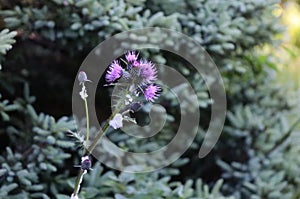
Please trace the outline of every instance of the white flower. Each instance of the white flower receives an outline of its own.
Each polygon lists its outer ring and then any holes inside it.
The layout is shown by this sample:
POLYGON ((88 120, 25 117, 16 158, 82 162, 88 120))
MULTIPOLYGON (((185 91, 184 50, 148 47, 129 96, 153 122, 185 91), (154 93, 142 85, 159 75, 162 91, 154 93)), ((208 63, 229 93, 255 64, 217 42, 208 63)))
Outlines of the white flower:
POLYGON ((109 125, 115 129, 117 129, 123 127, 123 118, 122 114, 118 113, 117 113, 112 120, 109 121, 109 125))
POLYGON ((86 89, 86 88, 83 84, 81 92, 79 92, 79 94, 83 100, 87 98, 88 97, 86 89))

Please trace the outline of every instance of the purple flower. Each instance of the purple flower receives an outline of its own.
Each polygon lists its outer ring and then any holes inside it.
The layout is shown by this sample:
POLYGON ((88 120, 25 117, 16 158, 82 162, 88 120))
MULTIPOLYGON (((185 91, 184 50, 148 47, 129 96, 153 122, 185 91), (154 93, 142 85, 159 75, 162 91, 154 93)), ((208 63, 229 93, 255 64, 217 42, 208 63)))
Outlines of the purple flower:
POLYGON ((140 74, 142 78, 143 78, 146 83, 151 83, 157 79, 157 70, 155 66, 152 62, 148 62, 143 60, 142 61, 141 60, 139 64, 140 70, 140 74))
POLYGON ((147 86, 144 91, 144 96, 147 101, 154 102, 155 99, 159 97, 161 90, 161 88, 157 85, 153 84, 151 84, 147 86))
POLYGON ((106 77, 106 81, 110 83, 113 82, 121 77, 123 73, 122 71, 122 67, 120 66, 119 62, 115 60, 110 66, 108 70, 105 79, 106 77))
POLYGON ((138 53, 136 56, 135 51, 128 51, 126 55, 125 54, 126 59, 130 65, 132 65, 136 67, 138 67, 139 64, 137 60, 138 58, 138 53))

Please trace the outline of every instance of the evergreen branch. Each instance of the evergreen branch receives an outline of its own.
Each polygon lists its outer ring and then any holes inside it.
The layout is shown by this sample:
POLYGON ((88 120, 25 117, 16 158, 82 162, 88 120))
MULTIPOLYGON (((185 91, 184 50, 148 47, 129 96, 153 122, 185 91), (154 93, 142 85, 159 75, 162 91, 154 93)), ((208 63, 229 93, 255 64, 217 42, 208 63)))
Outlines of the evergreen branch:
POLYGON ((284 136, 277 141, 271 149, 266 152, 266 155, 269 156, 278 148, 290 137, 293 132, 293 131, 297 126, 300 122, 300 118, 299 117, 290 128, 284 135, 284 136))

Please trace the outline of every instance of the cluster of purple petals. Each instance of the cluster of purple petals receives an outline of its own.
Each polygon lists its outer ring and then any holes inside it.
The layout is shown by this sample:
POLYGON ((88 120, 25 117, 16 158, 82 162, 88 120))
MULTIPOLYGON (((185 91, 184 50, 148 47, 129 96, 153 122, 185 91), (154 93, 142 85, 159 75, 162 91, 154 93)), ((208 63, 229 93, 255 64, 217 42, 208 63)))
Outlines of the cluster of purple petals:
POLYGON ((158 85, 154 84, 151 84, 147 86, 144 91, 144 95, 145 99, 151 102, 155 102, 153 101, 158 98, 160 94, 161 90, 161 89, 158 85))
POLYGON ((147 61, 142 60, 139 62, 140 74, 146 83, 151 83, 157 80, 157 70, 155 66, 152 62, 149 62, 147 61))
POLYGON ((127 63, 126 71, 124 68, 123 69, 118 60, 113 61, 108 70, 106 74, 105 78, 108 83, 112 83, 116 81, 122 77, 128 78, 128 74, 130 74, 132 70, 139 71, 138 75, 141 80, 142 78, 142 82, 138 82, 143 85, 137 85, 143 87, 143 91, 142 92, 144 95, 145 99, 151 102, 158 98, 159 94, 160 94, 161 90, 160 86, 159 86, 153 82, 157 80, 157 70, 155 66, 152 62, 140 59, 139 61, 138 57, 138 53, 134 51, 128 51, 125 56, 127 63))
POLYGON ((115 60, 110 66, 108 70, 105 78, 108 83, 111 83, 115 81, 121 77, 123 73, 123 70, 121 66, 117 60, 115 60))
POLYGON ((137 59, 138 59, 138 54, 135 53, 135 51, 129 51, 125 56, 125 57, 127 61, 129 66, 133 66, 135 67, 139 66, 139 63, 137 59))

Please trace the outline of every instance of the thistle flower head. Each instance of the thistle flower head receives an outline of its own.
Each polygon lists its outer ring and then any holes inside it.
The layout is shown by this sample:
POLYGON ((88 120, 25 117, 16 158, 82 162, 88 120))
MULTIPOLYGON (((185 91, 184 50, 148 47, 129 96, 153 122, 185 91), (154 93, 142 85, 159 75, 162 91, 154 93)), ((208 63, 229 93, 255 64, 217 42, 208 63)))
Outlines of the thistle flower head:
POLYGON ((147 101, 154 102, 154 100, 158 98, 160 94, 161 90, 160 86, 159 86, 155 84, 151 84, 147 86, 144 90, 144 96, 147 101))
POLYGON ((110 66, 107 72, 106 77, 105 76, 106 81, 110 83, 115 81, 121 77, 123 72, 122 70, 123 70, 121 66, 117 60, 115 60, 110 66))
POLYGON ((136 62, 136 65, 137 63, 138 55, 136 55, 135 51, 128 51, 126 55, 125 56, 125 57, 128 62, 128 63, 132 64, 136 62))
POLYGON ((145 83, 151 83, 157 79, 157 70, 155 66, 152 62, 147 62, 149 61, 141 60, 139 66, 140 70, 140 74, 142 78, 143 78, 145 83))
MULTIPOLYGON (((137 59, 139 54, 134 51, 128 51, 125 55, 126 60, 123 67, 120 64, 118 60, 113 61, 108 70, 105 78, 108 83, 112 83, 121 78, 122 80, 119 85, 124 85, 124 89, 125 88, 129 90, 123 93, 130 96, 123 99, 126 106, 131 104, 134 99, 140 95, 144 95, 145 99, 150 102, 154 102, 155 99, 160 95, 161 89, 158 85, 153 83, 157 80, 157 69, 153 62, 141 59, 137 59)), ((110 121, 110 125, 114 128, 118 128, 122 127, 122 120, 123 118, 119 115, 115 115, 117 116, 110 121)))
POLYGON ((138 57, 138 54, 135 53, 135 51, 128 51, 126 55, 125 56, 126 59, 128 63, 127 68, 129 70, 131 70, 132 67, 137 67, 139 66, 139 62, 137 61, 138 57))

